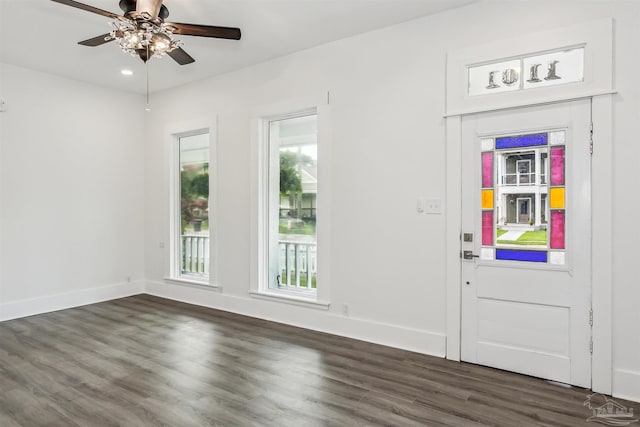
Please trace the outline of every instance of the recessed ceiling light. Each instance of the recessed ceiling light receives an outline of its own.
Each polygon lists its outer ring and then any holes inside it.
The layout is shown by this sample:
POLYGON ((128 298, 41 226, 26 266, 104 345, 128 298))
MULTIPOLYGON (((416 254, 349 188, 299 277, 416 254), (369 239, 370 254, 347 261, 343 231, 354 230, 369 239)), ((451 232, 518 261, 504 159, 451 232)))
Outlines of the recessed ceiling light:
POLYGON ((121 72, 122 75, 128 76, 133 75, 133 71, 128 69, 122 69, 121 72))

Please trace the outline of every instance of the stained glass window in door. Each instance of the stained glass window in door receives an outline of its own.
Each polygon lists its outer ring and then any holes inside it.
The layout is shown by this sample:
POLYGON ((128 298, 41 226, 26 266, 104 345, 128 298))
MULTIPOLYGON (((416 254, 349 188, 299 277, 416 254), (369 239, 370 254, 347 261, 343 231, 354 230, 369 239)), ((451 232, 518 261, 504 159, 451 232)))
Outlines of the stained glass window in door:
POLYGON ((566 130, 553 131, 514 135, 506 135, 481 139, 481 181, 480 198, 482 245, 480 256, 483 260, 519 261, 554 264, 565 264, 565 204, 565 170, 566 130))

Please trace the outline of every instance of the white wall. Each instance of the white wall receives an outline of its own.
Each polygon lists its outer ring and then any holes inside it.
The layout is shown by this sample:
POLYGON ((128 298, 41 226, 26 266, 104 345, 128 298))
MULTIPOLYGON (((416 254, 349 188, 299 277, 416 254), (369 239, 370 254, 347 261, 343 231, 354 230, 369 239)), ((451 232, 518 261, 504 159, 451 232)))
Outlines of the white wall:
MULTIPOLYGON (((437 53, 438 62, 432 70, 423 43, 413 40, 409 49, 398 49, 399 38, 386 39, 383 32, 370 36, 314 49, 204 82, 184 87, 153 97, 147 145, 146 206, 154 214, 147 217, 146 278, 160 282, 165 272, 165 252, 159 248, 159 241, 167 241, 167 208, 165 131, 167 124, 216 116, 218 120, 218 215, 219 283, 224 289, 223 293, 187 299, 228 309, 238 303, 250 314, 388 343, 440 355, 444 355, 444 273, 441 247, 434 243, 444 239, 444 215, 417 215, 414 202, 418 196, 443 197, 444 171, 441 166, 444 153, 442 119, 445 90, 429 81, 441 81, 444 71, 444 49, 437 53), (250 266, 250 120, 254 111, 263 106, 300 97, 319 97, 331 91, 331 125, 333 137, 331 158, 320 159, 331 171, 332 187, 319 187, 331 201, 332 211, 319 214, 331 219, 331 282, 319 285, 330 287, 332 308, 329 314, 253 299, 248 295, 250 266), (359 321, 350 322, 339 314, 342 303, 350 304, 350 318, 369 322, 363 333, 359 321)), ((165 289, 177 286, 157 284, 151 291, 164 295, 165 289)))
POLYGON ((146 263, 147 291, 174 298, 440 355, 444 353, 445 301, 444 215, 417 215, 414 208, 417 196, 445 198, 444 95, 446 51, 508 37, 512 33, 532 33, 603 17, 615 17, 616 69, 614 176, 614 328, 614 394, 640 401, 640 289, 635 261, 640 233, 632 207, 639 206, 634 193, 634 168, 640 157, 636 123, 640 115, 637 73, 640 7, 633 1, 549 2, 491 2, 481 3, 315 48, 227 75, 191 84, 153 97, 154 110, 150 116, 146 153, 146 263), (316 95, 331 92, 332 154, 330 161, 332 187, 322 189, 331 195, 332 212, 323 212, 332 218, 331 283, 320 283, 330 288, 332 306, 328 313, 253 299, 249 295, 250 119, 255 108, 284 100, 316 95), (166 252, 158 246, 168 235, 165 141, 165 125, 198 117, 204 118, 218 116, 219 198, 217 208, 220 227, 218 280, 222 293, 164 283, 166 252), (350 304, 350 318, 340 315, 342 303, 350 304))
POLYGON ((0 320, 92 302, 142 291, 144 268, 143 244, 144 220, 143 172, 144 168, 144 104, 141 96, 123 93, 0 63, 2 83, 0 97, 7 101, 8 111, 0 113, 0 226, 0 320))

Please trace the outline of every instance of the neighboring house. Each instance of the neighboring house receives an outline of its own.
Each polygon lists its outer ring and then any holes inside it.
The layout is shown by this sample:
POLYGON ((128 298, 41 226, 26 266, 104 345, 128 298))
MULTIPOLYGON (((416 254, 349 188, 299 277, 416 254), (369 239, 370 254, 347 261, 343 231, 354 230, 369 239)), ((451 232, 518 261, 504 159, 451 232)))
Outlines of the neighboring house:
POLYGON ((497 217, 503 225, 525 225, 537 228, 546 228, 547 220, 549 215, 547 201, 548 187, 547 183, 548 155, 547 148, 521 148, 514 150, 496 151, 497 177, 497 196, 496 200, 498 212, 497 217))
POLYGON ((300 169, 300 173, 302 184, 302 193, 300 209, 300 214, 303 219, 315 219, 316 215, 317 180, 317 166, 313 165, 307 165, 303 164, 300 169))
MULTIPOLYGON (((300 164, 298 167, 298 172, 300 176, 302 185, 302 195, 298 200, 299 206, 297 206, 299 213, 298 217, 302 219, 316 219, 317 175, 317 166, 309 164, 300 164)), ((296 207, 291 205, 289 197, 280 195, 280 217, 294 216, 291 214, 296 211, 296 207)))

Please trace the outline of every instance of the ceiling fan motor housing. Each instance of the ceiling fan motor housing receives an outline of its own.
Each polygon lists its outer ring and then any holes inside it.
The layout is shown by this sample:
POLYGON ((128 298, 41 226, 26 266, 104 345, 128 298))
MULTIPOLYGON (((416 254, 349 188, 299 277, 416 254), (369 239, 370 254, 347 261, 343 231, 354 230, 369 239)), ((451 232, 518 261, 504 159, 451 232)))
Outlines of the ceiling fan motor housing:
POLYGON ((166 19, 169 15, 168 9, 163 5, 161 1, 153 0, 120 0, 119 5, 125 16, 129 16, 136 12, 136 14, 140 14, 144 12, 148 13, 153 19, 158 18, 162 20, 166 19))

